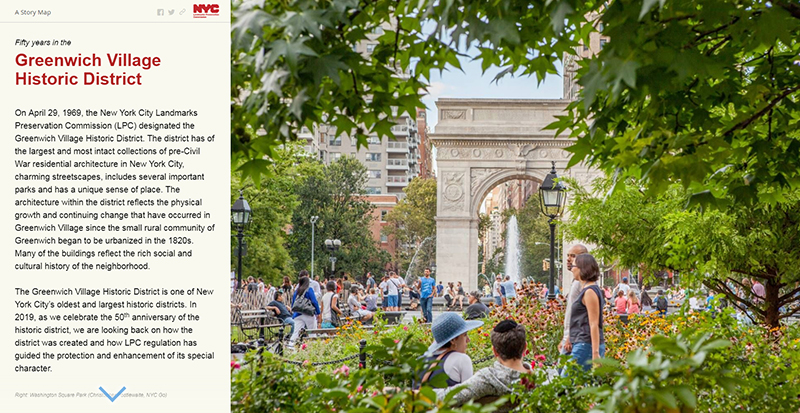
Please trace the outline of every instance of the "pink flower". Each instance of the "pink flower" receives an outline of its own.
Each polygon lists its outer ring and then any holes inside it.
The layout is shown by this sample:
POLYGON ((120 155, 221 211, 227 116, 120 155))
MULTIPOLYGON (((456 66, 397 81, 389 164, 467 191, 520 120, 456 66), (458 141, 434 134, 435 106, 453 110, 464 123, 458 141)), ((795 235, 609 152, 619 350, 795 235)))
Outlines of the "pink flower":
POLYGON ((546 360, 546 356, 542 354, 537 354, 539 355, 535 355, 534 358, 539 361, 544 361, 546 360))
POLYGON ((310 360, 304 360, 303 363, 304 366, 306 366, 310 364, 310 360))
POLYGON ((400 340, 399 339, 395 339, 394 342, 395 343, 397 344, 397 342, 398 344, 400 340))
POLYGON ((408 327, 407 326, 403 326, 403 330, 406 331, 408 331, 408 327))
POLYGON ((364 386, 361 385, 357 386, 356 391, 357 392, 361 392, 363 388, 363 387, 364 386))
POLYGON ((348 377, 350 368, 346 365, 341 365, 343 366, 337 369, 333 372, 334 375, 337 374, 341 373, 348 377))
POLYGON ((230 367, 234 369, 238 369, 240 368, 240 364, 234 360, 232 360, 231 363, 230 367))
POLYGON ((373 392, 371 396, 372 397, 376 397, 374 396, 378 395, 378 391, 377 390, 373 392))
POLYGON ((300 350, 305 350, 307 348, 307 344, 305 343, 303 343, 300 348, 302 349, 300 350))

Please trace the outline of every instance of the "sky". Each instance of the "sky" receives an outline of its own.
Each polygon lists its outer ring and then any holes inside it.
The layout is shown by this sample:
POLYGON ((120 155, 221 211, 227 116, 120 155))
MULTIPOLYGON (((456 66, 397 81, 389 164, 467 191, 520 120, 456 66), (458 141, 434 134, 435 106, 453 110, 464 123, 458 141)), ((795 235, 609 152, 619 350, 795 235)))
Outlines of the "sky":
MULTIPOLYGON (((536 79, 532 77, 511 77, 507 76, 497 83, 493 83, 494 76, 501 70, 497 68, 491 68, 482 76, 480 62, 462 58, 461 63, 464 72, 454 69, 444 72, 440 75, 438 71, 433 73, 429 89, 429 94, 423 100, 427 107, 427 122, 433 132, 438 121, 438 112, 434 103, 440 97, 459 98, 524 98, 557 99, 562 98, 563 85, 561 77, 556 75, 548 76, 542 84, 537 87, 536 79)), ((561 71, 560 62, 557 69, 561 71)))

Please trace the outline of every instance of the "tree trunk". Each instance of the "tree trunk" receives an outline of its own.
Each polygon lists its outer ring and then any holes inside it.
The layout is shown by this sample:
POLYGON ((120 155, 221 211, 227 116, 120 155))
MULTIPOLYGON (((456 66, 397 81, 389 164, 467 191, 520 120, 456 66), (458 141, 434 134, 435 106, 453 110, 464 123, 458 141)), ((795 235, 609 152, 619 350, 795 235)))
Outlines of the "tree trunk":
POLYGON ((780 288, 784 285, 778 281, 778 277, 773 277, 767 279, 764 285, 766 297, 765 298, 765 308, 766 314, 763 322, 772 328, 780 327, 779 308, 780 288))

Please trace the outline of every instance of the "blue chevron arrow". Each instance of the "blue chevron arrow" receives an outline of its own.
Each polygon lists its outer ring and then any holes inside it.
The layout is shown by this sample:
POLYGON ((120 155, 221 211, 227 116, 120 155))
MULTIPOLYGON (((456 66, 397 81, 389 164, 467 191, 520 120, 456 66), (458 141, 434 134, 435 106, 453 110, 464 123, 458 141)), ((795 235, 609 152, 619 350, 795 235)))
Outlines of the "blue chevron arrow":
POLYGON ((99 387, 99 390, 112 402, 114 402, 126 389, 127 388, 123 386, 120 391, 116 393, 115 397, 110 396, 108 392, 107 392, 101 387, 99 387))

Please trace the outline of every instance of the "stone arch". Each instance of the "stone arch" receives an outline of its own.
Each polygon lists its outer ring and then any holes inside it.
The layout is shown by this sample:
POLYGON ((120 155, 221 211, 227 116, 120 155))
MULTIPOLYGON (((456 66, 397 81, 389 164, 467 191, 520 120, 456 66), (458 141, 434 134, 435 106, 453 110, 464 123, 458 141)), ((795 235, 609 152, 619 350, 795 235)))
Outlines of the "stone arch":
POLYGON ((477 216, 480 210, 481 205, 487 194, 499 185, 512 180, 531 180, 537 183, 537 186, 542 183, 547 172, 542 170, 525 170, 523 171, 498 169, 475 184, 476 188, 471 198, 470 209, 473 215, 477 216))
POLYGON ((578 165, 565 172, 570 156, 564 149, 573 143, 572 138, 554 135, 554 131, 544 128, 562 115, 569 102, 565 100, 513 99, 438 99, 437 104, 439 119, 435 132, 428 137, 436 149, 437 173, 437 259, 437 279, 444 282, 461 281, 471 290, 477 289, 478 261, 478 213, 481 203, 490 190, 499 184, 516 179, 532 180, 541 183, 554 162, 559 173, 565 176, 586 177, 598 173, 587 169, 584 165, 578 165))

